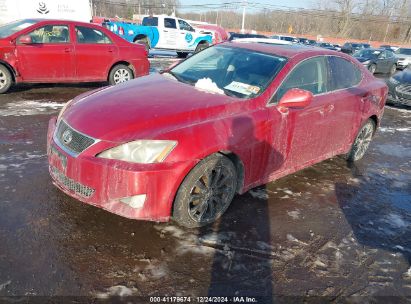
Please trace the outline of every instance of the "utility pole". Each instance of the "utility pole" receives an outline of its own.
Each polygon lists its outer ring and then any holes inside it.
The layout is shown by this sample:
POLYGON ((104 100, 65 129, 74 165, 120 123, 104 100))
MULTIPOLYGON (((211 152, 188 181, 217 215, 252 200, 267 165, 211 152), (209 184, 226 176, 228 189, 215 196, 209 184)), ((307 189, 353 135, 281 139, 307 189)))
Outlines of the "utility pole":
POLYGON ((242 21, 242 25, 241 32, 244 33, 245 31, 245 27, 244 29, 245 23, 245 17, 246 11, 247 1, 243 1, 243 5, 242 3, 243 9, 242 21))

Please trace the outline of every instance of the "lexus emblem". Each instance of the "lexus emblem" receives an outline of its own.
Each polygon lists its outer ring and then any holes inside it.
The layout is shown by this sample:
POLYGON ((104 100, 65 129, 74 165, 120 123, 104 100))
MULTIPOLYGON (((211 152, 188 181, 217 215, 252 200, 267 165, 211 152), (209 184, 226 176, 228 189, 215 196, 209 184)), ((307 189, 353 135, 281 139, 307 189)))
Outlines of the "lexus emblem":
POLYGON ((64 131, 62 135, 62 139, 64 143, 65 144, 67 145, 68 144, 72 141, 73 135, 71 131, 71 130, 67 129, 69 130, 64 131))
POLYGON ((38 13, 43 14, 48 14, 49 12, 49 11, 45 3, 43 2, 39 2, 39 8, 37 10, 38 13))

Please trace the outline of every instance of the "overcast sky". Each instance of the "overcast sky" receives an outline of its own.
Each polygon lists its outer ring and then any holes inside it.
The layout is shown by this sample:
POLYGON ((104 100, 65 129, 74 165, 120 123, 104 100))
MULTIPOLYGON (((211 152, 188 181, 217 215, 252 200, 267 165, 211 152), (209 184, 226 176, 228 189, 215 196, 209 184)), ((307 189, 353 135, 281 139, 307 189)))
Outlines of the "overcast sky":
MULTIPOLYGON (((270 0, 247 0, 252 8, 254 3, 271 5, 275 5, 294 8, 300 8, 298 7, 307 8, 312 8, 315 0, 274 0, 276 1, 270 0)), ((180 0, 180 5, 190 5, 213 4, 220 4, 230 2, 234 2, 241 3, 243 0, 232 1, 234 0, 180 0)), ((238 4, 237 7, 241 7, 238 4)), ((193 11, 193 8, 189 9, 193 11)))

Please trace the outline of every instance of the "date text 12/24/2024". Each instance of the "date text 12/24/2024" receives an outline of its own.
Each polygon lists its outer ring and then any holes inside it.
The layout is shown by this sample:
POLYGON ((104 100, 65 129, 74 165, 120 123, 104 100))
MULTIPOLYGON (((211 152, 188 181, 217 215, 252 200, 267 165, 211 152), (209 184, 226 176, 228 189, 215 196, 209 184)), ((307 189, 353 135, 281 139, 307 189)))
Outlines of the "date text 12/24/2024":
POLYGON ((197 303, 258 303, 258 299, 254 297, 245 297, 241 296, 227 297, 195 297, 173 296, 160 296, 156 297, 150 297, 150 303, 192 303, 190 302, 197 303))

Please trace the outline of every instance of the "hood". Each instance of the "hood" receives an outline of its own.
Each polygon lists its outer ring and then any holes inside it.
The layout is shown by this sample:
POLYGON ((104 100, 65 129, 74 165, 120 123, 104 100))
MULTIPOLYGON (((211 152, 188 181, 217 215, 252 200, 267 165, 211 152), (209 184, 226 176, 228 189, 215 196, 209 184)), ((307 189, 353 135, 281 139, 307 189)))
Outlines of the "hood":
POLYGON ((405 83, 410 84, 411 82, 411 70, 407 68, 393 76, 393 78, 399 81, 403 84, 405 83))
POLYGON ((121 142, 142 138, 150 139, 160 134, 177 129, 190 124, 232 114, 236 111, 243 110, 247 103, 243 100, 223 95, 202 91, 190 85, 183 83, 160 74, 154 74, 129 81, 119 85, 108 87, 81 98, 77 98, 68 106, 63 115, 63 119, 71 126, 77 130, 92 137, 108 141, 121 142))

